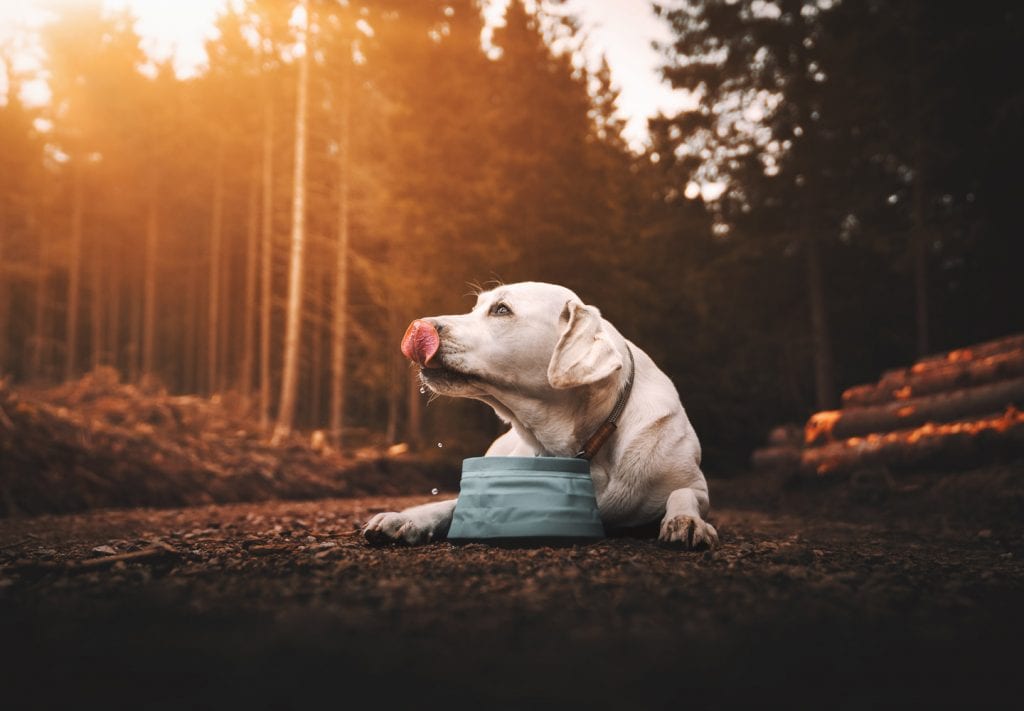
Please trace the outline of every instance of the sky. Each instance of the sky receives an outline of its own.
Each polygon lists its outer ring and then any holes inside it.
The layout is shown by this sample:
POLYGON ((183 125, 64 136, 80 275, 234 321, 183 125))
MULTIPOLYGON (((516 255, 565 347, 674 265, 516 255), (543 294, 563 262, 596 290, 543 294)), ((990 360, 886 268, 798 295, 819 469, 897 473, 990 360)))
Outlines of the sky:
MULTIPOLYGON (((626 122, 625 137, 634 148, 640 148, 646 139, 646 119, 661 110, 669 113, 693 104, 688 94, 672 90, 659 76, 660 57, 650 42, 669 40, 670 32, 666 24, 654 15, 649 0, 566 0, 565 10, 579 19, 586 37, 584 51, 588 65, 596 66, 602 54, 606 56, 611 69, 613 82, 620 91, 618 110, 626 122)), ((203 44, 214 32, 213 23, 228 0, 103 0, 106 8, 113 10, 129 7, 138 18, 136 27, 147 53, 156 58, 172 57, 178 76, 194 75, 206 61, 203 44)), ((55 0, 0 0, 0 38, 19 25, 36 25, 43 16, 40 7, 55 0)), ((485 14, 489 23, 498 23, 509 0, 491 0, 485 14)), ((25 88, 30 95, 45 97, 45 85, 39 84, 25 88)), ((20 61, 25 68, 32 67, 31 51, 26 50, 20 61)))

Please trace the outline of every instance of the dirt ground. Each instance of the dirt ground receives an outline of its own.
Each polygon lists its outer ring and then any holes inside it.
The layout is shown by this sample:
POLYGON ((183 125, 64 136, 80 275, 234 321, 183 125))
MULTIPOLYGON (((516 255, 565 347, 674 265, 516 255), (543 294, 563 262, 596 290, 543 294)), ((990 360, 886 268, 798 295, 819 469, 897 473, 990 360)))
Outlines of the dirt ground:
POLYGON ((172 708, 288 708, 320 703, 342 708, 366 704, 506 708, 685 708, 691 704, 744 705, 782 702, 839 708, 917 704, 1007 706, 1024 688, 1019 670, 1024 616, 1023 466, 894 482, 887 472, 868 473, 841 484, 810 486, 752 475, 712 483, 713 517, 723 543, 716 551, 684 552, 660 548, 653 539, 620 537, 578 546, 508 549, 440 542, 420 548, 370 548, 357 529, 372 513, 430 500, 431 496, 212 505, 178 509, 135 509, 0 520, 0 680, 9 709, 64 704, 172 708))

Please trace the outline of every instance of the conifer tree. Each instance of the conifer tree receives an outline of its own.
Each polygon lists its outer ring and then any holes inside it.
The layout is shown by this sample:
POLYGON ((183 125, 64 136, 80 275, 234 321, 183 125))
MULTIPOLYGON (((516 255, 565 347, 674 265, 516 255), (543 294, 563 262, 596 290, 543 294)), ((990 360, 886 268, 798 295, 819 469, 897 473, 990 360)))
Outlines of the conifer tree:
POLYGON ((296 98, 293 191, 291 215, 291 246, 286 317, 286 327, 283 356, 284 365, 279 409, 273 436, 273 442, 279 442, 290 433, 294 422, 299 374, 299 349, 301 338, 303 281, 303 269, 306 235, 306 174, 307 122, 311 46, 309 40, 309 5, 304 1, 301 6, 303 14, 303 26, 300 36, 300 55, 297 60, 298 72, 296 98))

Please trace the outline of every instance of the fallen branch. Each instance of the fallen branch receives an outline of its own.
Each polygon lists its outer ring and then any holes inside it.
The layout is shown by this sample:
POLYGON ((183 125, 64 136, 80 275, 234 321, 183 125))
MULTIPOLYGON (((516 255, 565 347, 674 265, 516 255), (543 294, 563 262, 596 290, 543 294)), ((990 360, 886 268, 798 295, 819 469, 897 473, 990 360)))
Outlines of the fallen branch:
POLYGON ((109 567, 119 562, 141 562, 170 557, 178 557, 178 552, 168 544, 155 544, 155 545, 135 551, 72 562, 68 567, 73 570, 94 570, 109 567))

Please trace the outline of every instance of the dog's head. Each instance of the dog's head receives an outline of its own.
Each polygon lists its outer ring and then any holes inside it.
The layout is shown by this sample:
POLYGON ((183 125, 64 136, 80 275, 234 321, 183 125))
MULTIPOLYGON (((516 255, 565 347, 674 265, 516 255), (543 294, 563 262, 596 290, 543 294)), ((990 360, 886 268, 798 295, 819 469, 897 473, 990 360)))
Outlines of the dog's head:
POLYGON ((402 341, 402 354, 420 366, 424 384, 437 394, 480 398, 490 396, 503 401, 509 396, 546 400, 554 393, 604 381, 623 367, 623 359, 614 342, 611 331, 596 307, 584 304, 573 291, 560 286, 535 281, 500 286, 479 294, 476 305, 469 313, 419 319, 411 323, 402 341))

